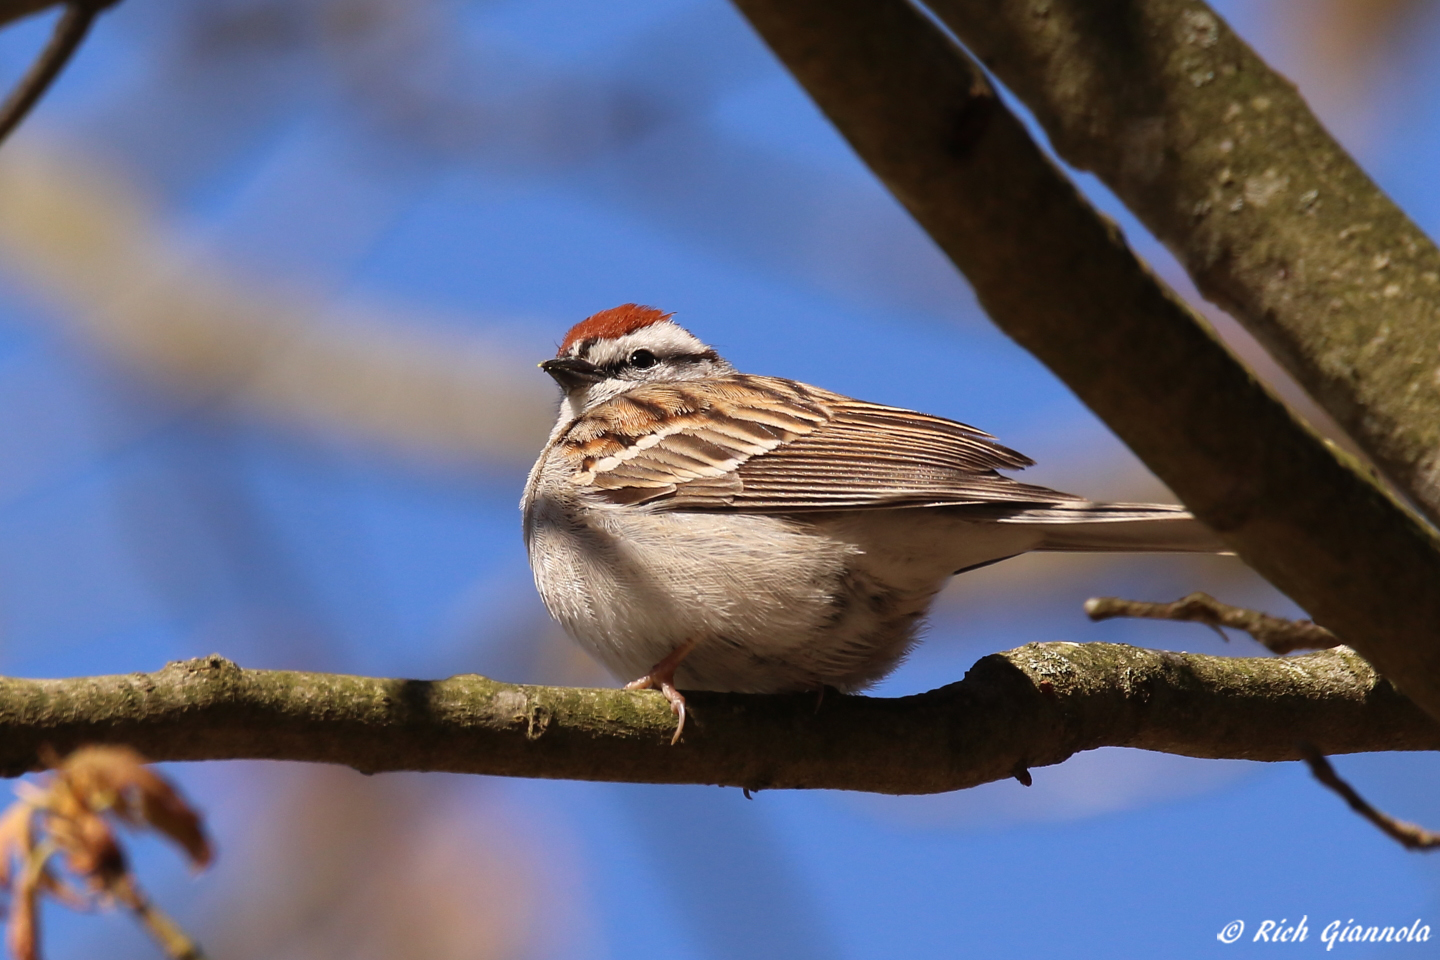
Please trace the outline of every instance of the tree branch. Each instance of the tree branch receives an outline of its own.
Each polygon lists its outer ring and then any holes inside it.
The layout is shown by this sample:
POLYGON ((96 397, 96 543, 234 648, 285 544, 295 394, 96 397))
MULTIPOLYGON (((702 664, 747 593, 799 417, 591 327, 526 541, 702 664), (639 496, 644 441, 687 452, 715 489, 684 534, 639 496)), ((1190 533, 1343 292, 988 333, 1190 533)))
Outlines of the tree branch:
POLYGON ((1093 598, 1085 602, 1084 609, 1091 620, 1098 621, 1119 617, 1160 619, 1201 623, 1210 627, 1228 641, 1221 627, 1244 630, 1273 653, 1284 655, 1300 650, 1324 649, 1340 645, 1340 640, 1327 630, 1307 620, 1290 620, 1223 603, 1202 592, 1194 592, 1172 603, 1145 602, 1114 597, 1093 598))
POLYGON ((1207 524, 1216 529, 1244 560, 1392 678, 1434 716, 1440 717, 1440 551, 1434 534, 1349 458, 1320 439, 1262 385, 1191 310, 1134 256, 1115 227, 1095 211, 1035 145, 1022 126, 995 96, 976 63, 905 0, 736 0, 737 4, 861 156, 967 276, 993 320, 1058 374, 1207 524))
POLYGON ((583 780, 720 784, 750 788, 834 788, 897 794, 949 791, 1014 776, 1100 746, 1128 746, 1198 757, 1288 760, 1300 758, 1299 740, 1317 743, 1327 752, 1440 749, 1440 728, 1347 647, 1289 659, 1244 659, 1178 654, 1110 644, 1033 644, 981 659, 960 683, 897 700, 851 696, 767 696, 690 693, 691 720, 678 747, 669 743, 675 720, 662 696, 648 692, 511 685, 472 675, 424 681, 243 669, 217 656, 170 664, 158 673, 54 680, 0 679, 0 773, 13 776, 36 765, 44 745, 63 752, 88 742, 124 743, 155 760, 279 759, 344 764, 366 771, 424 770, 583 780))
POLYGON ((4 141, 24 119, 65 67, 86 36, 96 16, 116 0, 69 0, 54 28, 49 42, 32 65, 0 107, 0 142, 4 141))
POLYGON ((1440 251, 1324 130, 1292 83, 1272 71, 1212 10, 1197 0, 1049 0, 929 0, 928 5, 1030 107, 1066 161, 1097 174, 1183 262, 1203 294, 1236 316, 1435 522, 1440 520, 1440 328, 1435 321, 1440 293, 1440 251))
POLYGON ((1303 756, 1317 780, 1343 798, 1352 809, 1409 850, 1430 850, 1440 847, 1440 835, 1410 822, 1399 820, 1377 809, 1367 801, 1348 783, 1339 777, 1322 752, 1309 744, 1302 744, 1303 756))
POLYGON ((52 6, 60 5, 63 0, 0 0, 0 28, 12 22, 45 10, 52 6))
POLYGON ((446 332, 461 325, 450 322, 422 323, 424 307, 337 306, 307 299, 277 284, 265 284, 199 256, 168 231, 133 185, 99 165, 33 141, 7 146, 0 168, 0 269, 54 306, 46 315, 108 360, 194 404, 231 404, 281 423, 349 437, 390 450, 441 462, 530 463, 555 418, 554 385, 496 336, 446 332))

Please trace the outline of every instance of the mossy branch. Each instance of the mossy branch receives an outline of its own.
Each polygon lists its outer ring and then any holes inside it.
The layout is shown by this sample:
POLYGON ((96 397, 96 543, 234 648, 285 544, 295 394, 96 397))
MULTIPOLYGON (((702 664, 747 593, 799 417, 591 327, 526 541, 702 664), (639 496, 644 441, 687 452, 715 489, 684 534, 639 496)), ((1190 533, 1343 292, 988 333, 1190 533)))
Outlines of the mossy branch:
POLYGON ((45 745, 62 752, 85 743, 124 743, 155 760, 273 759, 343 764, 365 771, 420 770, 583 780, 718 784, 750 788, 827 788, 905 794, 949 791, 1016 776, 1100 746, 1127 746, 1198 757, 1299 760, 1302 740, 1329 752, 1440 749, 1440 726, 1390 686, 1357 654, 1345 647, 1293 658, 1220 658, 1105 644, 1031 644, 981 659, 962 681, 924 694, 892 699, 857 696, 689 694, 691 717, 681 744, 670 746, 674 719, 663 697, 652 692, 514 685, 471 675, 428 681, 243 669, 218 656, 170 664, 157 673, 54 680, 0 679, 0 772, 12 776, 34 767, 45 745))
MULTIPOLYGON (((965 274, 991 318, 1067 383, 1183 501, 1250 565, 1298 603, 1316 621, 1357 649, 1435 717, 1440 711, 1440 543, 1430 529, 1354 462, 1304 425, 1218 339, 1208 325, 1135 256, 1113 224, 1091 207, 996 95, 978 65, 937 26, 906 0, 735 0, 737 5, 864 160, 965 274)), ((1061 3, 1001 5, 1018 17, 1059 7, 1061 3)), ((1145 4, 1139 1, 1104 8, 1125 11, 1145 4)))
POLYGON ((1100 177, 1183 262, 1202 293, 1237 317, 1435 522, 1440 522, 1440 261, 1440 250, 1377 186, 1323 127, 1292 82, 1271 70, 1205 3, 1194 0, 1046 0, 928 0, 928 6, 1029 106, 1065 160, 1100 177))

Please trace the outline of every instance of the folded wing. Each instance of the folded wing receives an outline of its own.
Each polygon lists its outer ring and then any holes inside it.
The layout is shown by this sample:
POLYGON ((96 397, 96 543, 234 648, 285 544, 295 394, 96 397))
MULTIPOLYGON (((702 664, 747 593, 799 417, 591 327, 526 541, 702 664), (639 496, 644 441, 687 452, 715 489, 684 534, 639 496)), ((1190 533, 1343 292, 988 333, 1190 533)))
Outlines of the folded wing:
POLYGON ((582 467, 571 479, 616 503, 649 503, 660 509, 739 509, 774 512, 985 504, 1061 504, 1082 498, 1009 479, 996 471, 1027 467, 1033 462, 976 428, 939 417, 853 399, 788 380, 737 374, 711 380, 646 385, 623 394, 579 419, 562 442, 580 455, 582 467))

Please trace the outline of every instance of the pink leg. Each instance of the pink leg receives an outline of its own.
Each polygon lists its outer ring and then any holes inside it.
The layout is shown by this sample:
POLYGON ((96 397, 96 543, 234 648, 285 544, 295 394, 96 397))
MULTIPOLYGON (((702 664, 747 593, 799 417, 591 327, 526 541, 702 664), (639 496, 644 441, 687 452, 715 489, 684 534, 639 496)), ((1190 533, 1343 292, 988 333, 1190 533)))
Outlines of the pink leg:
POLYGON ((672 739, 672 745, 678 743, 684 728, 686 717, 686 702, 684 696, 674 687, 674 673, 680 664, 693 650, 698 642, 698 638, 692 638, 678 647, 658 663, 644 676, 626 684, 625 689, 629 690, 658 689, 665 696, 678 720, 677 726, 672 739))

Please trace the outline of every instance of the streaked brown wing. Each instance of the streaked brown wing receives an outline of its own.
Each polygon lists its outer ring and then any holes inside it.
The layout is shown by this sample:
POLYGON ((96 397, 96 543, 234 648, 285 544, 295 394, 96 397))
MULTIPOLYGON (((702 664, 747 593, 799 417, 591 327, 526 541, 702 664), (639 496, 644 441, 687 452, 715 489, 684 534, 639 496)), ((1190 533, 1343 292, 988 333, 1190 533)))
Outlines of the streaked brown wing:
POLYGON ((648 385, 628 392, 580 419, 562 442, 581 455, 582 467, 572 482, 595 489, 615 503, 649 503, 674 509, 736 509, 782 512, 847 508, 996 503, 1052 503, 1080 499, 998 475, 995 470, 1023 468, 1033 462, 973 427, 912 411, 863 402, 787 380, 738 374, 712 380, 648 385), (655 432, 656 421, 667 425, 655 432))
POLYGON ((813 430, 831 417, 818 391, 789 381, 733 375, 712 380, 647 385, 627 392, 578 419, 561 443, 580 458, 581 469, 571 479, 578 485, 601 491, 613 502, 630 503, 663 500, 694 508, 730 506, 743 487, 737 471, 743 464, 813 430))

